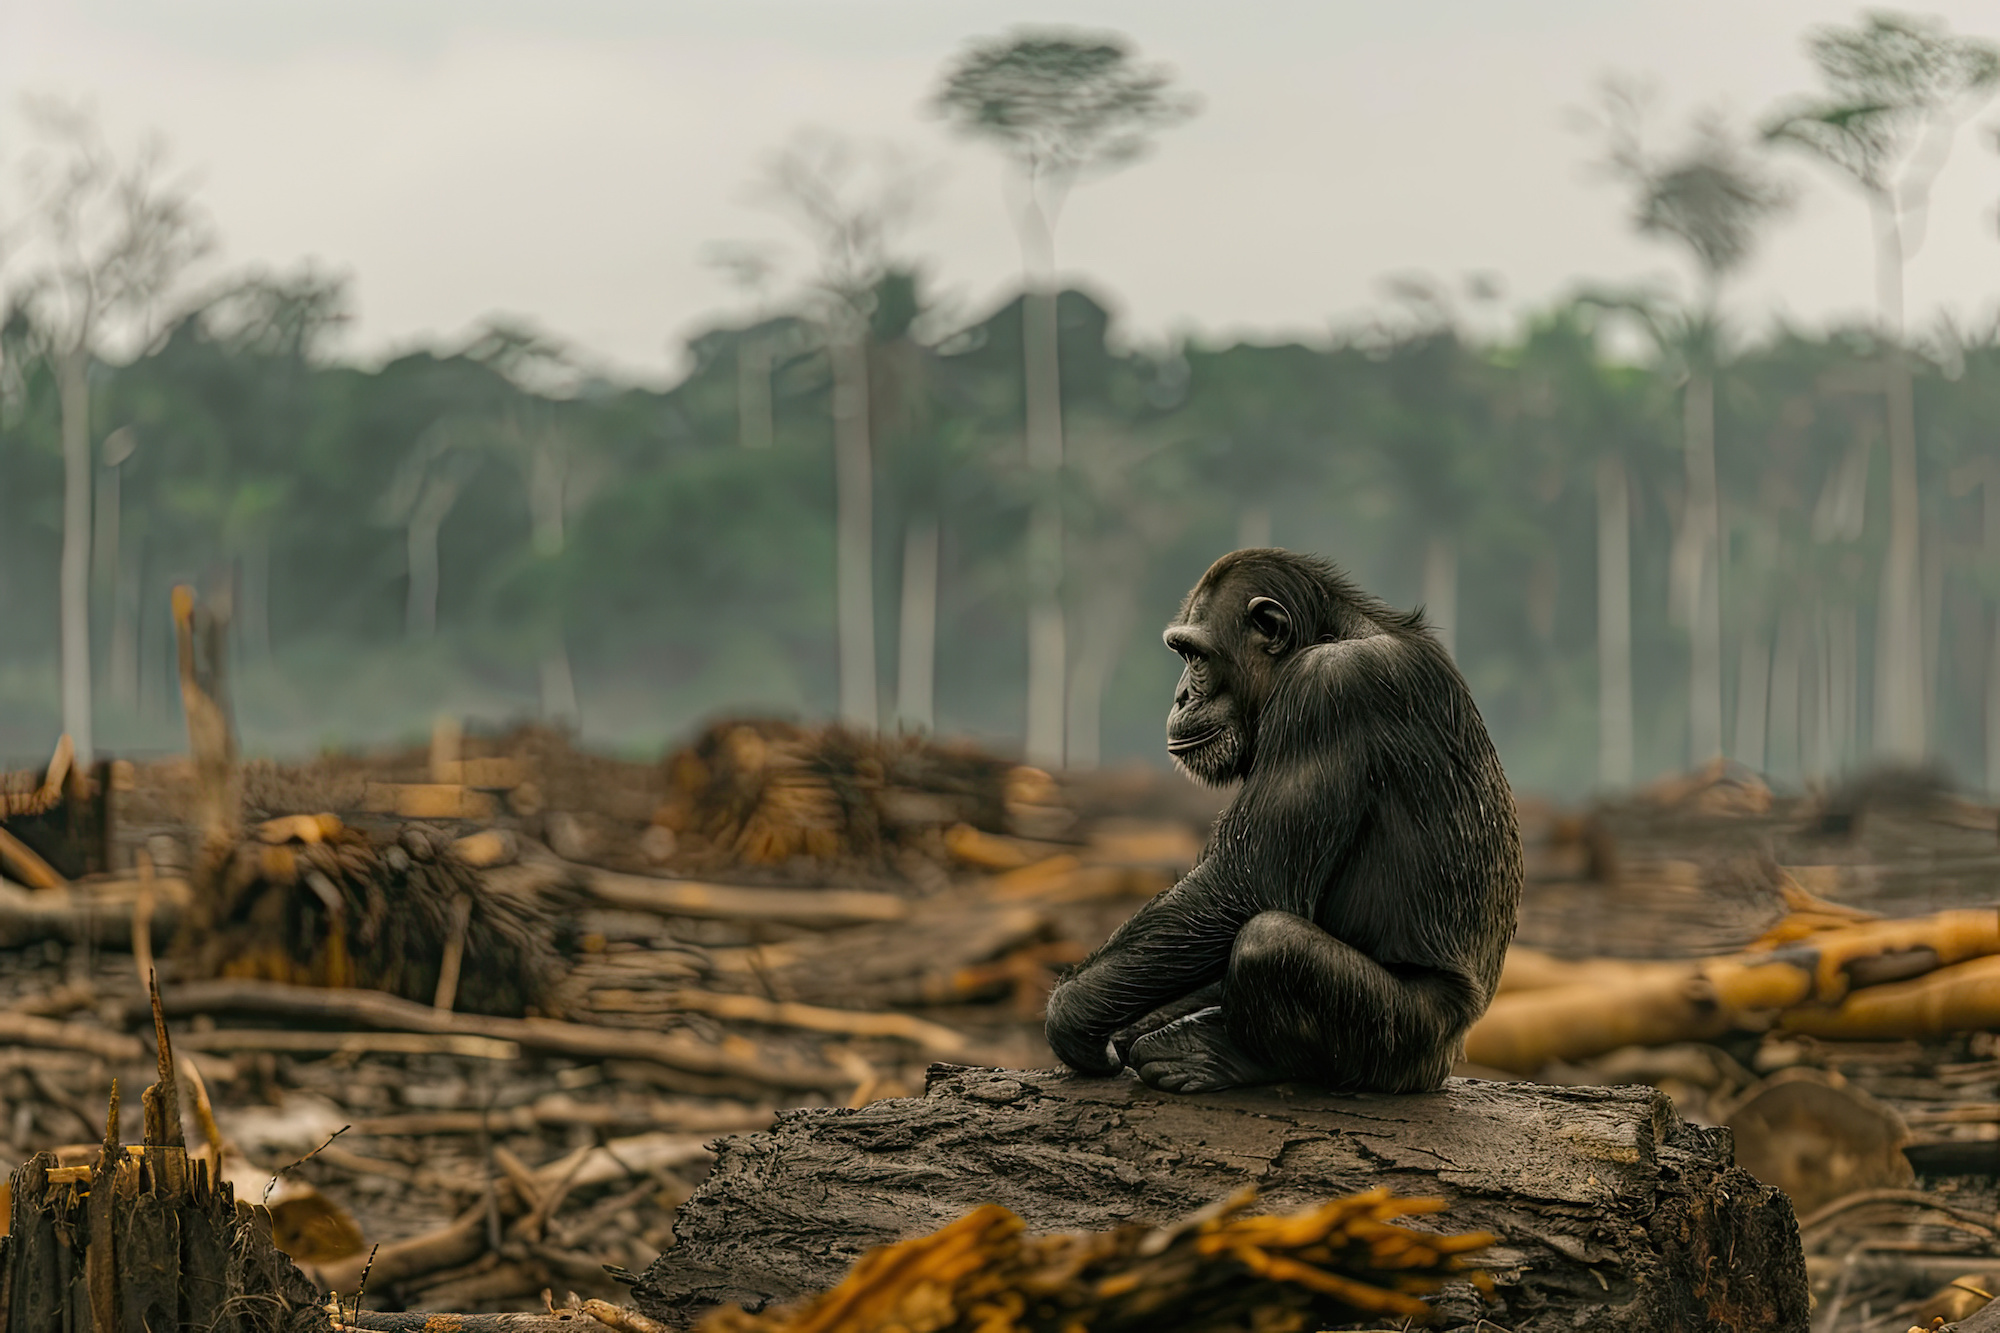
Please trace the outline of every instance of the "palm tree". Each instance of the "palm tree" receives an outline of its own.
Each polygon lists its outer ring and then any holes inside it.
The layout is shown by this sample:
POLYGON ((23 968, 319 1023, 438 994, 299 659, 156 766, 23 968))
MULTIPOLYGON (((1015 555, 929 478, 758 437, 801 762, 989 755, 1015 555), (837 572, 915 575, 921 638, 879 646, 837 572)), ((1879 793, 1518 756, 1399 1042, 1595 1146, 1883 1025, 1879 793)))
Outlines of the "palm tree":
POLYGON ((1193 114, 1193 100, 1172 91, 1167 70, 1139 63, 1124 38, 1110 34, 1021 32, 972 43, 947 72, 932 104, 964 133, 993 141, 1009 157, 1021 196, 1014 212, 1027 277, 1024 307, 1024 387, 1027 461, 1042 483, 1031 511, 1027 547, 1029 601, 1026 751, 1029 762, 1055 767, 1064 764, 1067 656, 1062 600, 1063 528, 1059 478, 1064 459, 1054 271, 1054 228, 1068 193, 1078 181, 1128 165, 1147 148, 1150 132, 1193 114))
POLYGON ((875 478, 870 410, 870 329, 879 287, 890 271, 890 241, 913 214, 927 188, 927 180, 887 148, 870 153, 834 136, 805 134, 769 159, 761 197, 793 220, 813 240, 822 267, 816 284, 831 376, 836 478, 836 584, 840 717, 847 725, 872 732, 878 725, 879 709, 875 648, 873 550, 875 478))
POLYGON ((1903 340, 1904 266, 1922 242, 1930 188, 1945 160, 1957 125, 1987 100, 2000 80, 2000 50, 1983 41, 1954 35, 1940 22, 1878 12, 1856 28, 1823 27, 1808 38, 1806 47, 1826 86, 1825 95, 1798 100, 1772 117, 1764 132, 1769 140, 1802 148, 1849 178, 1867 200, 1874 229, 1877 297, 1885 340, 1882 388, 1886 398, 1891 459, 1891 535, 1883 568, 1877 628, 1875 747, 1889 757, 1921 761, 1927 740, 1919 566, 1920 535, 1913 388, 1903 340))
POLYGON ((1674 620, 1690 628, 1690 762, 1697 765, 1723 753, 1720 499, 1716 484, 1714 384, 1722 342, 1721 294, 1725 283, 1750 257, 1758 229, 1789 205, 1790 192, 1750 160, 1715 114, 1696 118, 1689 142, 1664 158, 1647 149, 1642 136, 1649 94, 1628 84, 1612 83, 1603 92, 1605 150, 1600 167, 1633 190, 1632 224, 1640 234, 1677 243, 1694 263, 1699 287, 1695 303, 1681 312, 1669 313, 1655 301, 1645 301, 1647 324, 1686 378, 1682 413, 1687 497, 1672 569, 1670 604, 1674 620))

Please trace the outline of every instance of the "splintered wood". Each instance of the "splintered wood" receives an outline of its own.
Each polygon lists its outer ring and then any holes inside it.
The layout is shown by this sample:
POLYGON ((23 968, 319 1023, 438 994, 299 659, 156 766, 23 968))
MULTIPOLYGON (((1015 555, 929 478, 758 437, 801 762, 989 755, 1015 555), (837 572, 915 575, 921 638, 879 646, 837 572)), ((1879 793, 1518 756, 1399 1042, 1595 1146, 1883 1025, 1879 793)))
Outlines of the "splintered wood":
POLYGON ((1255 1327, 1265 1333, 1295 1333, 1331 1319, 1368 1315, 1424 1319, 1430 1311, 1423 1298, 1448 1279, 1465 1277, 1490 1288, 1486 1274, 1468 1270, 1463 1257, 1493 1244, 1491 1234, 1438 1235, 1398 1225, 1397 1218, 1440 1212, 1442 1200, 1399 1198, 1380 1188, 1287 1215, 1247 1215, 1255 1191, 1246 1190, 1167 1227, 1132 1226, 1109 1232, 1030 1237, 1017 1214, 989 1204, 931 1234, 868 1252, 837 1287, 796 1306, 752 1316, 733 1306, 703 1320, 702 1333, 1054 1333, 1083 1328, 1109 1333, 1171 1328, 1191 1333, 1255 1327))
POLYGON ((303 1333, 328 1327, 318 1293, 272 1243, 270 1213, 256 1209, 238 1211, 230 1184, 217 1178, 214 1158, 191 1155, 184 1144, 175 1056, 155 997, 153 1010, 158 1081, 144 1091, 144 1141, 130 1147, 120 1142, 120 1106, 116 1083, 111 1086, 102 1144, 89 1164, 61 1165, 54 1153, 40 1152, 12 1174, 9 1230, 0 1237, 0 1328, 34 1330, 74 1327, 156 1329, 199 1327, 229 1333, 303 1333))

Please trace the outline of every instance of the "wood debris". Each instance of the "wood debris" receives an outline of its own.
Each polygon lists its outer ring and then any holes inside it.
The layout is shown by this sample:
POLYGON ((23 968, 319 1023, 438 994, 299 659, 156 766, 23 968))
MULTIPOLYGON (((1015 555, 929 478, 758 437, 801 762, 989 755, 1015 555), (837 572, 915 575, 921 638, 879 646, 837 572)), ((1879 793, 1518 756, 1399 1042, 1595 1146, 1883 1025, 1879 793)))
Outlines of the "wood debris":
POLYGON ((1274 1333, 1312 1328, 1325 1320, 1370 1315, 1423 1319, 1430 1311, 1423 1298, 1451 1277, 1487 1281, 1462 1258, 1495 1242, 1489 1233, 1446 1235, 1409 1229, 1397 1219, 1442 1210, 1442 1200, 1399 1198, 1380 1188, 1286 1215, 1249 1215, 1254 1190, 1246 1190, 1167 1227, 1132 1226, 1109 1232, 1030 1237, 1018 1215, 988 1204, 933 1233, 868 1252, 837 1287, 802 1304, 752 1316, 732 1306, 710 1315, 699 1327, 707 1333, 1054 1333, 1071 1329, 1181 1333, 1254 1327, 1274 1333))

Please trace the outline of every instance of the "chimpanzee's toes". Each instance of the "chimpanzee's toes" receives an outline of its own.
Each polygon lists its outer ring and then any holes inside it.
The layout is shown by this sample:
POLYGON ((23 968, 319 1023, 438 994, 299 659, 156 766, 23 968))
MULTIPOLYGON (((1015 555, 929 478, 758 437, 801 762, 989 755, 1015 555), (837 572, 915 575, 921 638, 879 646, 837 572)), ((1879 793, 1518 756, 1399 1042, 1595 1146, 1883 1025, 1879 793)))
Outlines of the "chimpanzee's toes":
POLYGON ((1238 1085, 1245 1081, 1231 1059, 1228 1043, 1219 1021, 1219 1010, 1206 1010, 1177 1021, 1135 1040, 1126 1059, 1146 1084, 1161 1090, 1184 1093, 1213 1091, 1238 1085))

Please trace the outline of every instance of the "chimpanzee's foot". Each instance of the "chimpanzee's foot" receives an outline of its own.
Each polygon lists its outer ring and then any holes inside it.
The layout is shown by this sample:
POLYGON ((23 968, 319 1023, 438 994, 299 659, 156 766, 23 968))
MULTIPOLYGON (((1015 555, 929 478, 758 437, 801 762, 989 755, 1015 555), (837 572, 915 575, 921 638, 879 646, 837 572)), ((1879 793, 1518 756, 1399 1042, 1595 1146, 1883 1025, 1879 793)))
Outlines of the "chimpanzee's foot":
POLYGON ((1162 1090, 1183 1093, 1214 1091, 1242 1085, 1279 1081, 1283 1076, 1239 1049, 1227 1035, 1220 1006, 1204 1009, 1175 1021, 1133 1042, 1127 1061, 1146 1084, 1162 1090))
POLYGON ((1138 1040, 1162 1029, 1182 1018, 1217 1005, 1221 999, 1222 983, 1218 982, 1202 988, 1160 1007, 1112 1034, 1111 1043, 1123 1065, 1135 1067, 1132 1057, 1133 1048, 1138 1040))

